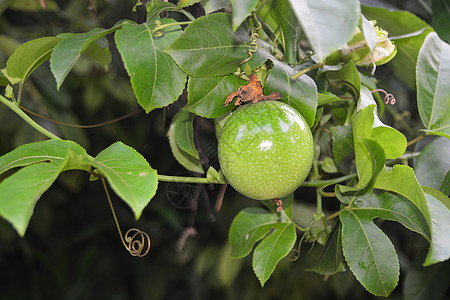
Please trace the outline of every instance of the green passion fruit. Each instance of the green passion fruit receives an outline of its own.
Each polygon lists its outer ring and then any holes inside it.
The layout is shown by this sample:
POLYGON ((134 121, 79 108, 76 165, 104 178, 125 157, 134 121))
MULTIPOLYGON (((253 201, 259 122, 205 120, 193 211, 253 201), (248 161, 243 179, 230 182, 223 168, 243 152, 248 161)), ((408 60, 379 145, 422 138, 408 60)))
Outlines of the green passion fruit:
POLYGON ((262 101, 257 103, 244 105, 233 112, 225 123, 219 138, 218 153, 221 169, 225 177, 234 189, 247 197, 258 200, 265 200, 279 198, 288 195, 298 188, 308 175, 313 161, 314 149, 312 134, 303 116, 293 108, 285 103, 274 101, 262 101))

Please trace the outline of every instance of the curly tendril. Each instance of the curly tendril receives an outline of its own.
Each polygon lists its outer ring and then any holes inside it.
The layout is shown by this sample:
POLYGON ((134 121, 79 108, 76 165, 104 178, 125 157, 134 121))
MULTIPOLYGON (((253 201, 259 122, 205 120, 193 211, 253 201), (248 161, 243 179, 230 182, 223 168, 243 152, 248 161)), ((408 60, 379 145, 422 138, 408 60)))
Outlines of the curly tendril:
POLYGON ((374 89, 376 90, 372 90, 371 93, 380 92, 384 93, 385 94, 384 101, 385 104, 389 104, 394 105, 396 102, 396 100, 392 93, 387 93, 385 90, 381 89, 374 89))
MULTIPOLYGON (((104 177, 100 177, 108 200, 118 232, 123 245, 132 256, 143 257, 148 254, 150 249, 151 243, 150 239, 147 233, 138 229, 134 228, 129 229, 126 233, 124 238, 114 209, 112 204, 108 189, 104 177)), ((97 177, 99 174, 91 173, 92 174, 97 177)))
POLYGON ((258 48, 257 41, 259 38, 259 34, 257 33, 262 27, 261 23, 259 21, 255 15, 253 15, 253 20, 256 27, 252 28, 251 32, 250 41, 250 47, 248 51, 249 57, 248 57, 240 63, 241 65, 247 62, 251 59, 252 59, 253 55, 257 50, 258 48))
POLYGON ((128 251, 132 256, 143 257, 148 254, 151 244, 150 238, 146 232, 140 230, 135 228, 130 228, 126 233, 124 238, 125 246, 128 251))

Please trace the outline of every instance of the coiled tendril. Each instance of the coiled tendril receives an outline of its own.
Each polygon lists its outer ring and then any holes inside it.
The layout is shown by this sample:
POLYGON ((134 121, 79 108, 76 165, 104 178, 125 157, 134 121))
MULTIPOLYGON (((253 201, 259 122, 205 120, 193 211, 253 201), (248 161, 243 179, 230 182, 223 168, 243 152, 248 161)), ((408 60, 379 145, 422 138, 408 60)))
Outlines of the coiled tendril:
POLYGON ((385 90, 381 89, 375 89, 377 90, 372 90, 371 93, 380 92, 384 93, 385 94, 384 101, 385 104, 389 104, 394 105, 396 102, 396 100, 392 93, 387 93, 385 90))
POLYGON ((253 21, 256 26, 257 27, 252 28, 251 32, 250 41, 250 47, 248 51, 249 57, 248 57, 240 63, 241 65, 247 62, 251 59, 252 59, 253 55, 257 50, 258 48, 257 41, 259 38, 258 29, 259 31, 262 27, 261 23, 259 21, 256 16, 257 15, 253 15, 253 21))

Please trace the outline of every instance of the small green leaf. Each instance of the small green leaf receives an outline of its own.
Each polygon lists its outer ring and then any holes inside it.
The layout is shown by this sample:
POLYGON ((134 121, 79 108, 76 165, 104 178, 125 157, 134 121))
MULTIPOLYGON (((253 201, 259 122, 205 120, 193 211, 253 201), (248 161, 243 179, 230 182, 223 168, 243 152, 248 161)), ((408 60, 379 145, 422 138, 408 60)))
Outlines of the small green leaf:
POLYGON ((231 225, 229 233, 229 242, 232 247, 231 256, 234 258, 240 258, 248 255, 251 251, 255 243, 264 237, 269 232, 272 227, 280 221, 279 215, 274 213, 268 213, 265 209, 253 207, 245 209, 238 213, 231 225))
POLYGON ((241 24, 252 12, 255 9, 259 2, 259 0, 231 0, 232 12, 233 17, 232 20, 233 26, 233 30, 236 31, 241 24))
POLYGON ((172 122, 170 126, 168 136, 171 149, 174 156, 177 161, 184 167, 188 170, 194 172, 200 173, 204 173, 203 168, 198 158, 193 157, 181 149, 178 145, 176 141, 175 134, 175 122, 172 122))
POLYGON ((52 52, 55 47, 62 39, 57 37, 43 37, 25 43, 19 46, 9 58, 6 65, 6 75, 10 82, 14 84, 20 82, 24 82, 29 75, 40 65, 45 61, 50 58, 52 52))
MULTIPOLYGON (((51 56, 50 65, 52 72, 55 77, 57 84, 57 88, 59 88, 70 71, 81 56, 84 53, 92 46, 101 38, 109 34, 118 30, 121 26, 116 26, 110 29, 104 29, 96 28, 86 33, 77 34, 69 33, 61 34, 57 36, 62 39, 55 47, 51 56)), ((111 55, 108 51, 103 54, 107 56, 109 62, 111 59, 111 55)))
POLYGON ((199 18, 190 24, 183 33, 165 52, 169 54, 186 73, 195 76, 219 76, 229 74, 235 72, 241 61, 248 57, 248 53, 249 47, 243 39, 234 33, 231 27, 231 16, 223 13, 217 13, 199 18))
POLYGON ((450 174, 450 140, 444 137, 438 137, 424 148, 416 161, 414 169, 417 179, 422 186, 427 186, 442 191, 445 195, 449 195, 450 191, 449 172, 450 174))
POLYGON ((290 64, 297 64, 297 52, 301 31, 300 25, 294 12, 290 5, 289 0, 279 0, 273 2, 273 6, 275 6, 273 12, 276 18, 281 30, 281 34, 284 42, 284 53, 286 57, 286 62, 290 64))
POLYGON ((297 237, 294 223, 290 222, 291 223, 279 223, 274 225, 274 231, 267 236, 255 249, 252 262, 253 268, 256 275, 260 281, 262 287, 273 272, 276 266, 280 260, 289 254, 293 247, 297 237))
POLYGON ((450 17, 450 4, 448 0, 432 0, 432 25, 441 39, 447 42, 450 42, 450 26, 448 21, 450 17))
POLYGON ((187 111, 182 110, 174 116, 173 121, 175 124, 174 133, 176 142, 180 149, 190 155, 199 160, 199 155, 194 142, 194 131, 193 124, 195 115, 187 111))
POLYGON ((118 48, 128 73, 131 78, 133 89, 140 105, 144 108, 147 113, 154 109, 166 106, 178 99, 184 88, 186 80, 186 76, 169 56, 163 52, 177 38, 181 35, 182 31, 180 25, 173 25, 166 29, 161 36, 155 37, 152 31, 155 30, 157 21, 164 25, 175 23, 172 19, 165 18, 147 23, 141 24, 128 23, 120 30, 115 33, 115 40, 118 48))
POLYGON ((447 196, 432 188, 424 187, 423 188, 431 217, 432 235, 432 241, 425 261, 423 266, 427 266, 450 259, 450 238, 449 234, 450 230, 450 211, 449 204, 450 202, 447 196))
POLYGON ((353 139, 352 129, 350 125, 341 125, 343 126, 329 127, 332 133, 333 139, 333 156, 339 170, 344 173, 349 173, 352 168, 351 162, 354 156, 353 139))
POLYGON ((327 92, 321 92, 319 93, 318 94, 318 106, 320 106, 331 103, 336 102, 340 102, 344 100, 335 95, 331 93, 327 92))
POLYGON ((191 20, 195 20, 195 19, 190 13, 185 10, 178 7, 172 3, 168 2, 158 2, 154 1, 156 2, 151 2, 151 3, 147 8, 147 20, 150 21, 154 19, 159 19, 159 15, 164 12, 170 12, 168 11, 178 12, 184 15, 189 19, 191 20))
POLYGON ((323 60, 332 52, 345 45, 346 42, 350 40, 358 26, 360 15, 360 6, 359 1, 355 0, 336 1, 332 2, 325 0, 308 0, 300 1, 290 0, 293 9, 312 47, 320 59, 323 60))
POLYGON ((324 275, 333 275, 337 273, 345 270, 344 259, 342 248, 342 243, 341 222, 336 222, 323 248, 319 258, 315 265, 305 270, 315 272, 324 275))
POLYGON ((350 61, 347 63, 341 68, 337 70, 331 70, 327 72, 329 80, 337 80, 341 81, 344 80, 345 82, 350 83, 353 87, 356 94, 360 93, 361 89, 361 79, 358 71, 355 65, 352 61, 350 61))
POLYGON ((290 105, 298 111, 307 120, 309 127, 313 126, 317 107, 317 98, 318 100, 317 88, 314 81, 310 77, 305 74, 293 80, 292 81, 291 76, 295 75, 297 72, 287 64, 272 58, 274 64, 273 69, 268 76, 264 90, 267 95, 273 92, 277 92, 281 93, 282 97, 281 101, 290 105))
POLYGON ((387 297, 397 285, 399 277, 399 263, 395 249, 388 237, 369 219, 360 217, 357 213, 351 210, 343 210, 340 214, 340 219, 342 223, 342 241, 343 251, 348 264, 352 272, 358 280, 368 291, 377 296, 382 296, 387 297))
POLYGON ((206 14, 210 14, 211 13, 219 10, 220 9, 225 8, 228 6, 230 6, 230 0, 202 0, 201 3, 204 9, 206 14))
POLYGON ((202 0, 180 0, 177 5, 178 8, 183 8, 189 6, 190 6, 201 1, 202 0))
POLYGON ((327 173, 336 173, 338 172, 337 167, 332 157, 327 156, 321 161, 320 162, 320 166, 323 171, 327 173))
POLYGON ((430 33, 426 38, 418 56, 416 71, 417 97, 417 103, 420 117, 427 132, 431 134, 442 135, 450 139, 450 83, 448 79, 450 76, 450 45, 440 40, 436 33, 430 33))
POLYGON ((156 192, 158 183, 157 174, 155 170, 151 168, 145 158, 134 149, 120 142, 116 142, 98 154, 94 160, 85 160, 85 162, 90 164, 98 170, 101 174, 105 176, 108 182, 118 196, 132 208, 136 219, 139 219, 142 212, 156 192))
POLYGON ((184 109, 203 117, 210 118, 218 117, 233 109, 235 105, 231 104, 226 107, 225 108, 224 103, 228 95, 238 90, 240 86, 248 84, 243 80, 234 75, 229 75, 222 77, 189 77, 188 86, 188 102, 184 109))

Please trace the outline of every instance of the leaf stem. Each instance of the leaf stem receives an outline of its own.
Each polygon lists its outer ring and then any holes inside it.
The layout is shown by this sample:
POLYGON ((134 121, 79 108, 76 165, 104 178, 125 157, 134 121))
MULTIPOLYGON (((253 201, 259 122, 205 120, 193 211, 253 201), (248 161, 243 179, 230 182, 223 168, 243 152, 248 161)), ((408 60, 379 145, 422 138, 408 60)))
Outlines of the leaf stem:
POLYGON ((294 80, 302 75, 307 73, 315 69, 322 68, 324 66, 324 62, 320 62, 306 68, 302 70, 298 73, 292 76, 291 75, 291 80, 294 80))
POLYGON ((228 184, 226 183, 228 182, 216 180, 218 181, 211 181, 211 179, 200 177, 190 177, 176 176, 164 175, 158 174, 158 179, 159 181, 172 182, 193 183, 208 184, 228 184))
POLYGON ((44 135, 51 139, 57 140, 61 140, 62 139, 44 128, 33 120, 23 111, 19 107, 17 102, 14 103, 12 102, 0 95, 0 101, 13 111, 31 126, 44 135))
POLYGON ((355 174, 351 174, 340 177, 327 180, 307 181, 304 182, 300 185, 303 187, 325 187, 339 183, 357 177, 357 176, 356 172, 355 174))

